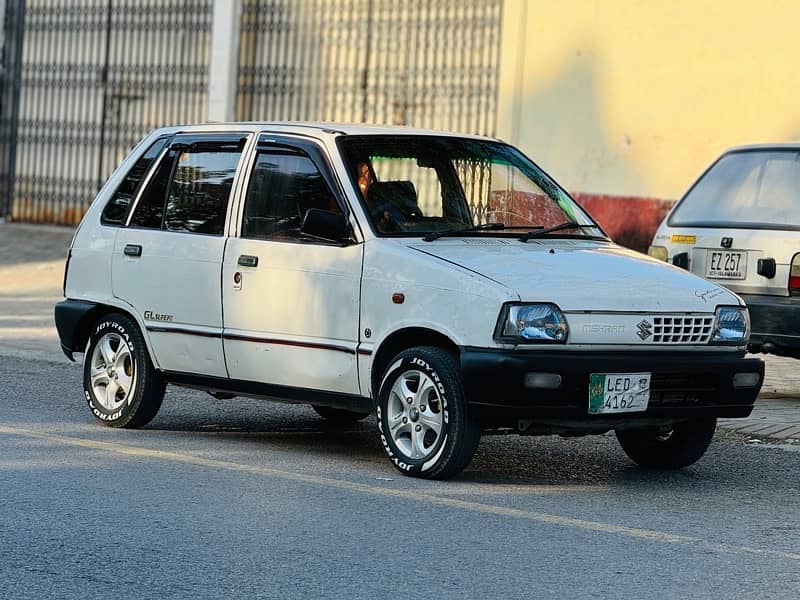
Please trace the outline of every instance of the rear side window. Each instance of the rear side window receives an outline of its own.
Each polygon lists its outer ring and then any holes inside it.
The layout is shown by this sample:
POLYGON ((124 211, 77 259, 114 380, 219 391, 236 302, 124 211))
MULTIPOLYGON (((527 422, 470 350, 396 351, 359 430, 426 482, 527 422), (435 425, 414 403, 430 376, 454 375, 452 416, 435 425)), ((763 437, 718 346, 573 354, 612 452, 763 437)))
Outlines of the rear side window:
POLYGON ((193 138, 184 143, 177 137, 173 144, 165 154, 139 198, 130 221, 131 227, 216 235, 222 235, 233 181, 243 146, 243 139, 213 141, 193 138))
POLYGON ((177 231, 218 235, 223 233, 228 202, 234 177, 240 156, 240 151, 183 151, 179 155, 167 196, 164 214, 164 230, 177 231))
POLYGON ((733 152, 722 157, 695 185, 687 194, 670 218, 669 224, 673 226, 723 226, 789 228, 800 228, 800 153, 796 150, 766 150, 759 151, 733 152))
POLYGON ((131 169, 106 205, 101 215, 101 223, 108 225, 122 225, 126 220, 129 209, 147 173, 155 160, 163 149, 169 137, 163 137, 156 140, 137 161, 131 169))
POLYGON ((307 210, 313 208, 341 212, 339 205, 313 161, 307 155, 288 150, 259 153, 250 179, 245 202, 242 237, 266 239, 297 239, 300 235, 300 226, 307 210))
POLYGON ((163 208, 167 189, 171 178, 177 151, 171 148, 163 158, 146 188, 140 197, 131 219, 130 226, 142 228, 160 229, 162 224, 163 208))

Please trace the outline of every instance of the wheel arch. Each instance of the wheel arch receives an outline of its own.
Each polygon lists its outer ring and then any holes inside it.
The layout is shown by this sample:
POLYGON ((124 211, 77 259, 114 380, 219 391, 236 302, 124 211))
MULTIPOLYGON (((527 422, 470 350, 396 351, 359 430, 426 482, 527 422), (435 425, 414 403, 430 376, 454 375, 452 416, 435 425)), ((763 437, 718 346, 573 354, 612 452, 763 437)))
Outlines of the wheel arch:
POLYGON ((150 359, 156 368, 158 367, 145 326, 133 310, 128 307, 100 302, 96 302, 94 307, 85 312, 76 323, 73 331, 71 347, 67 348, 62 342, 62 348, 67 357, 74 361, 73 352, 83 353, 94 326, 105 316, 116 313, 121 314, 131 319, 137 326, 147 348, 150 359))
POLYGON ((459 347, 450 337, 436 330, 425 327, 406 327, 391 333, 383 339, 374 355, 371 367, 371 388, 373 400, 377 402, 378 392, 382 374, 394 356, 406 349, 419 346, 432 346, 441 347, 451 352, 458 362, 460 353, 459 347))

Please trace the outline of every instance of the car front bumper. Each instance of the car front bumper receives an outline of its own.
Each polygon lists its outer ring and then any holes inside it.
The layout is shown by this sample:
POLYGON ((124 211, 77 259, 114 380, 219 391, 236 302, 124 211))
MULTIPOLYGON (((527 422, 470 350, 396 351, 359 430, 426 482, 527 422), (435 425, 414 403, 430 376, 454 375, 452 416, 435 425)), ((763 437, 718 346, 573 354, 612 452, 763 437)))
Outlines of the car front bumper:
POLYGON ((747 305, 750 313, 752 333, 750 337, 749 348, 754 351, 764 351, 793 356, 800 358, 800 297, 759 295, 750 295, 740 294, 747 305))
POLYGON ((484 422, 505 425, 519 419, 555 424, 565 424, 567 429, 609 429, 621 424, 627 425, 661 420, 672 421, 706 417, 745 417, 750 414, 763 381, 764 362, 757 358, 745 358, 743 353, 721 351, 653 352, 542 350, 509 350, 463 347, 461 351, 461 369, 466 397, 471 413, 484 422), (634 373, 651 372, 650 397, 647 410, 643 412, 589 415, 589 382, 592 373, 634 373), (562 378, 559 387, 552 389, 526 387, 525 380, 528 373, 556 373, 562 378), (734 387, 733 378, 736 373, 755 373, 759 374, 757 386, 744 388, 734 387))

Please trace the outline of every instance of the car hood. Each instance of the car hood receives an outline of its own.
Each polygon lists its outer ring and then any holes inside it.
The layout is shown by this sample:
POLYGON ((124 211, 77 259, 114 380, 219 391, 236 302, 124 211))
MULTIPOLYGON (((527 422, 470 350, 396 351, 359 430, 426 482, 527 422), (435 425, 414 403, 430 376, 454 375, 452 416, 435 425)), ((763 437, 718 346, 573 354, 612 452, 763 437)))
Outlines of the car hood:
POLYGON ((611 243, 586 240, 531 240, 527 243, 507 238, 461 238, 409 244, 412 249, 461 266, 501 284, 519 296, 522 301, 553 302, 565 311, 713 312, 717 305, 737 305, 741 303, 736 294, 681 269, 611 243))

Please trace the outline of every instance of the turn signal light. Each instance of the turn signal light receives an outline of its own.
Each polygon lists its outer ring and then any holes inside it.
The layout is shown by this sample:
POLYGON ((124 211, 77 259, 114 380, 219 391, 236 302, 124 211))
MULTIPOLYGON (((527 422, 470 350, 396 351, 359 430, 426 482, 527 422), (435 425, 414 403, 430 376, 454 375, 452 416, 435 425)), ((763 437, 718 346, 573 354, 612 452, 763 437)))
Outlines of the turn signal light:
POLYGON ((794 255, 791 265, 789 281, 789 291, 792 296, 800 295, 800 253, 794 255))

